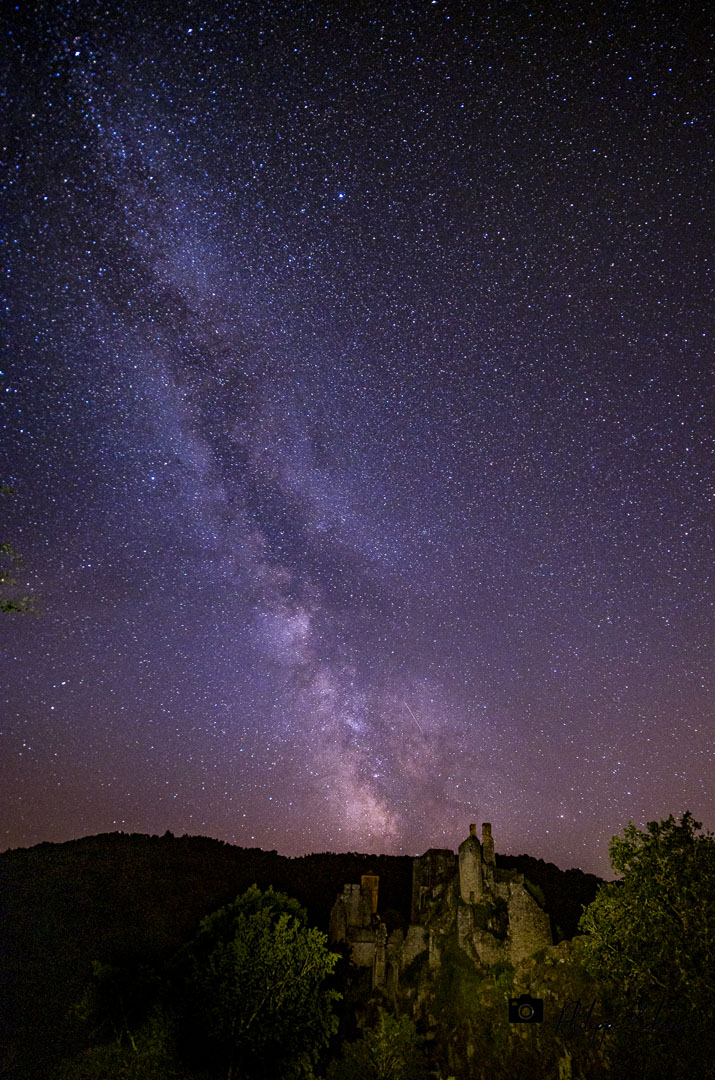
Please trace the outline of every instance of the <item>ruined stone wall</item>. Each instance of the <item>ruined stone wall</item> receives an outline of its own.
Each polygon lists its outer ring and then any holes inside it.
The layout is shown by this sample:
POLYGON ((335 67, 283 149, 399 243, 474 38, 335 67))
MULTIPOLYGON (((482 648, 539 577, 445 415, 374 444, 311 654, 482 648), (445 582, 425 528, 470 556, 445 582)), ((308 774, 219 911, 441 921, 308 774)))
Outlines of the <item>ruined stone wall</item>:
POLYGON ((543 948, 552 944, 552 936, 549 916, 540 907, 522 883, 513 883, 508 886, 509 890, 508 906, 509 918, 509 950, 512 963, 516 963, 543 948))
POLYGON ((387 969, 387 931, 385 925, 381 923, 376 927, 374 938, 373 961, 372 984, 373 988, 378 987, 384 987, 386 983, 387 969))
POLYGON ((331 944, 345 943, 349 945, 353 962, 360 966, 372 966, 375 949, 375 931, 372 925, 373 921, 372 909, 373 897, 378 887, 371 882, 367 890, 363 884, 346 884, 338 896, 330 914, 329 927, 329 940, 331 944))
POLYGON ((331 910, 329 926, 329 937, 331 941, 346 941, 350 928, 369 927, 371 922, 370 899, 365 896, 360 885, 354 884, 346 884, 337 898, 331 910))
POLYGON ((421 926, 413 924, 409 926, 402 948, 402 962, 405 967, 419 955, 427 949, 428 945, 427 935, 425 929, 421 926))
POLYGON ((361 894, 367 905, 371 916, 376 915, 378 904, 379 875, 361 875, 361 894))
POLYGON ((356 966, 373 968, 376 954, 376 934, 374 930, 368 929, 358 929, 350 932, 348 939, 351 960, 356 966))
POLYGON ((457 911, 457 938, 459 946, 470 958, 476 965, 487 966, 508 959, 508 945, 506 940, 496 936, 493 930, 480 924, 481 920, 478 917, 479 908, 474 905, 467 905, 461 904, 457 911))
POLYGON ((413 859, 413 874, 410 923, 420 924, 429 912, 433 898, 441 893, 441 888, 455 877, 457 870, 457 864, 454 852, 448 849, 430 849, 423 855, 413 859))

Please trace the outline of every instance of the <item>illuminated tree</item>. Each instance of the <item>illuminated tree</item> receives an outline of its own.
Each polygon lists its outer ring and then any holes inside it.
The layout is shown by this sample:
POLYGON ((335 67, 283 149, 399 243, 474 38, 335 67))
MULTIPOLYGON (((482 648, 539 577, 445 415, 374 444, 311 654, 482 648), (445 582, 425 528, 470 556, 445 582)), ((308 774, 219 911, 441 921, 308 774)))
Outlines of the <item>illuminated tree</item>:
POLYGON ((611 839, 610 858, 614 871, 623 876, 621 881, 601 886, 593 903, 585 911, 580 922, 581 944, 586 965, 594 976, 620 983, 629 994, 650 989, 677 995, 693 1008, 702 1008, 703 1001, 715 1001, 715 837, 711 834, 698 835, 701 825, 687 811, 677 823, 672 815, 662 822, 650 822, 642 833, 631 823, 622 836, 611 839))
POLYGON ((270 889, 264 894, 254 885, 231 904, 205 919, 185 955, 188 1016, 196 1022, 194 1038, 205 1045, 214 1064, 229 1078, 275 1077, 284 1080, 309 1080, 319 1056, 338 1027, 332 1006, 340 995, 324 986, 339 956, 328 951, 326 935, 307 925, 305 912, 295 900, 270 889))
POLYGON ((375 1025, 364 1033, 361 1039, 345 1046, 341 1059, 332 1065, 328 1080, 420 1080, 428 1075, 421 1048, 422 1039, 418 1036, 414 1023, 409 1017, 392 1017, 381 1008, 375 1025))
POLYGON ((701 826, 688 811, 677 822, 672 815, 665 820, 649 823, 643 832, 630 823, 622 837, 613 837, 610 847, 611 864, 622 880, 601 886, 593 903, 584 911, 579 928, 584 937, 577 939, 585 967, 599 982, 611 1004, 614 1028, 608 1044, 613 1075, 636 1076, 653 1080, 715 1076, 713 1030, 715 1019, 715 836, 699 832, 701 826))

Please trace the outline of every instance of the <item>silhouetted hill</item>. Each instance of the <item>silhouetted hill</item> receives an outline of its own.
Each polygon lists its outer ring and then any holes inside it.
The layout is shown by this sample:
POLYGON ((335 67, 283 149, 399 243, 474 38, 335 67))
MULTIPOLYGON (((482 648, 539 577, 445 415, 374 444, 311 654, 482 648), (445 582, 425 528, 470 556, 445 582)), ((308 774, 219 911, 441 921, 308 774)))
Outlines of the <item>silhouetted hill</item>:
MULTIPOLYGON (((194 935, 201 918, 224 905, 255 882, 262 889, 270 885, 297 898, 306 907, 311 922, 326 930, 330 908, 345 882, 358 881, 363 873, 380 875, 380 910, 394 923, 408 924, 410 907, 412 861, 409 857, 327 853, 291 858, 254 848, 246 850, 206 837, 152 836, 116 833, 10 851, 0 855, 0 912, 2 916, 2 979, 0 985, 0 1019, 4 1061, 2 1076, 26 1080, 47 1076, 48 1067, 85 1044, 86 1032, 69 1012, 91 979, 92 960, 121 964, 137 962, 160 963, 194 935)), ((499 865, 519 867, 543 891, 548 908, 567 937, 574 933, 582 905, 592 900, 599 879, 524 856, 498 858, 499 865)))

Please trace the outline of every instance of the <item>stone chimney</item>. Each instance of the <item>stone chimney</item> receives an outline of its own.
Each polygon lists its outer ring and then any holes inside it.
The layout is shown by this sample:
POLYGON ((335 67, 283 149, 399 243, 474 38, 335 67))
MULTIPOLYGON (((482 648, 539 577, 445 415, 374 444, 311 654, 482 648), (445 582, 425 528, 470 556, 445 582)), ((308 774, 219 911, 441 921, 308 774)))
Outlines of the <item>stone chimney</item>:
POLYGON ((470 836, 476 836, 477 834, 477 828, 476 824, 470 824, 469 827, 469 832, 470 836))
POLYGON ((482 823, 482 847, 483 859, 486 864, 493 866, 495 865, 495 849, 491 831, 491 823, 482 823))

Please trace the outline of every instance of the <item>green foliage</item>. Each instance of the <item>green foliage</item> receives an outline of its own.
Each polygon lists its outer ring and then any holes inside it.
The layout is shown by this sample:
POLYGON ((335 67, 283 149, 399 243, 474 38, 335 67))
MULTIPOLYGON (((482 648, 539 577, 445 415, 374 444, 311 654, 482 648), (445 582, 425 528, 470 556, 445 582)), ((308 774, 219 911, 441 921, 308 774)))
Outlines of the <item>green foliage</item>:
POLYGON ((492 903, 477 903, 470 905, 473 915, 475 926, 480 929, 489 931, 503 940, 507 936, 509 923, 508 916, 508 908, 505 901, 500 897, 492 903))
POLYGON ((172 1044, 170 1026, 161 1012, 157 1011, 142 1029, 132 1035, 131 1041, 116 1041, 92 1048, 64 1062, 53 1075, 53 1080, 189 1080, 197 1074, 186 1072, 173 1056, 170 1048, 172 1044))
POLYGON ((429 956, 428 950, 425 948, 412 959, 402 971, 400 977, 400 984, 412 986, 417 984, 421 973, 424 967, 428 964, 429 956))
POLYGON ((0 1042, 0 1077, 14 1069, 19 1075, 43 1076, 91 1034, 69 1009, 84 992, 93 958, 112 965, 151 964, 158 969, 193 937, 202 918, 226 904, 255 882, 264 890, 270 885, 299 899, 308 912, 311 925, 327 926, 332 903, 346 881, 360 880, 360 874, 373 871, 380 874, 380 891, 386 905, 410 912, 412 858, 407 857, 322 854, 291 859, 258 849, 242 849, 205 837, 169 837, 114 833, 58 844, 47 844, 0 854, 0 904, 6 929, 3 962, 3 1032, 0 1042))
POLYGON ((435 1005, 437 1012, 447 1018, 449 1023, 458 1027, 464 1024, 472 1016, 484 977, 475 967, 475 965, 455 941, 448 938, 443 953, 437 976, 435 988, 435 1005))
POLYGON ((634 1072, 647 1079, 714 1075, 712 1028, 715 1017, 715 836, 699 833, 701 826, 688 811, 677 822, 672 815, 663 821, 649 823, 643 832, 630 823, 622 837, 613 837, 610 847, 611 866, 623 879, 600 887, 595 900, 584 912, 579 926, 584 938, 576 939, 584 966, 598 981, 618 1021, 610 1044, 612 1068, 623 1075, 634 1072))
POLYGON ((159 995, 159 978, 153 970, 143 965, 130 965, 122 967, 105 964, 95 960, 92 965, 93 975, 91 982, 76 1005, 71 1010, 76 1017, 90 1027, 93 1039, 104 1042, 112 1040, 118 1045, 128 1044, 136 1051, 136 1033, 147 1021, 159 995))
POLYGON ((642 833, 631 823, 621 837, 614 837, 609 845, 612 868, 622 876, 622 881, 601 886, 593 903, 584 911, 579 928, 584 937, 580 943, 584 964, 594 977, 621 985, 627 993, 658 991, 674 995, 695 1010, 715 1001, 715 838, 710 834, 697 835, 701 827, 688 811, 677 823, 672 815, 662 822, 650 822, 642 833))
POLYGON ((340 1060, 332 1064, 328 1074, 329 1080, 420 1080, 427 1077, 426 1065, 421 1047, 424 1040, 419 1036, 412 1020, 408 1017, 393 1017, 380 1007, 376 1024, 357 1041, 346 1045, 340 1060))
POLYGON ((183 958, 186 1023, 195 1022, 193 1033, 217 1067, 230 1077, 312 1078, 315 1064, 338 1025, 332 1008, 339 995, 323 985, 339 957, 327 951, 327 938, 322 932, 307 926, 305 913, 297 901, 271 889, 263 893, 254 885, 231 904, 205 919, 183 958))
POLYGON ((443 952, 433 1000, 430 1007, 437 1021, 434 1053, 444 1069, 456 1070, 460 1075, 470 1075, 476 1061, 484 1072, 476 1074, 495 1078, 511 1074, 502 1069, 503 1060, 509 1056, 509 1027, 506 1016, 506 1001, 513 985, 513 967, 507 963, 483 973, 479 972, 463 951, 455 943, 447 945, 443 952))
POLYGON ((510 990, 513 982, 514 968, 513 964, 509 961, 499 961, 490 967, 489 972, 489 976, 495 985, 499 986, 508 991, 510 990))
POLYGON ((109 965, 94 960, 92 981, 70 1012, 89 1027, 92 1043, 100 1043, 62 1063, 53 1080, 174 1080, 180 1080, 191 1075, 185 1072, 176 1059, 173 1021, 161 1004, 164 988, 158 972, 143 964, 109 965))

